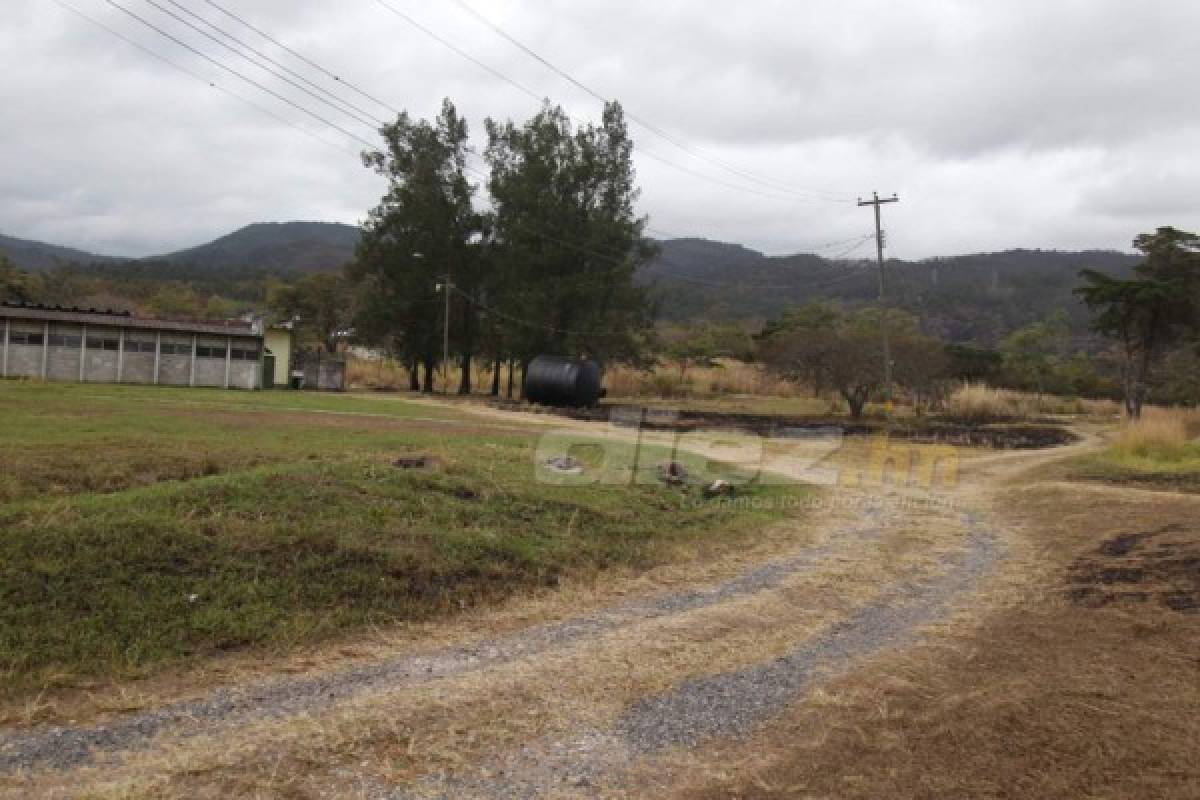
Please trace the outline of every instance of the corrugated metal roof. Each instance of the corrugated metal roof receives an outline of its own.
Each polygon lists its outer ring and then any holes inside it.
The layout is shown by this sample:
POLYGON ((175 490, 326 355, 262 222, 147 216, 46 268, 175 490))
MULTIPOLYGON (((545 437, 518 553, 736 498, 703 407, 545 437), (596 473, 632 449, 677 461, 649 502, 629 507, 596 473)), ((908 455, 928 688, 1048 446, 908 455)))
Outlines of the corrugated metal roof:
POLYGON ((202 334, 262 338, 261 333, 257 332, 252 324, 240 321, 214 321, 166 320, 135 317, 127 312, 120 312, 38 305, 10 303, 0 304, 0 318, 27 320, 146 330, 154 330, 202 334))

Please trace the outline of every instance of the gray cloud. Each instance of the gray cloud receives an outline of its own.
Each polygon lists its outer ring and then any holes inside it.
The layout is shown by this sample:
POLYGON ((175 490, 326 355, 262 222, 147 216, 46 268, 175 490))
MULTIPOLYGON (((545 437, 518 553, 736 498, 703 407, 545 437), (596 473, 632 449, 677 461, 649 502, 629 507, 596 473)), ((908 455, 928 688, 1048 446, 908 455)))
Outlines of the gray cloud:
MULTIPOLYGON (((900 192, 904 202, 887 210, 893 253, 913 257, 1009 247, 1125 247, 1136 232, 1163 224, 1197 227, 1200 112, 1187 94, 1200 62, 1194 38, 1200 6, 1163 0, 1132 4, 1111 0, 883 3, 854 0, 725 2, 556 0, 538 3, 473 0, 476 7, 585 81, 716 158, 798 189, 829 191, 850 197, 875 189, 900 192)), ((142 255, 191 245, 251 221, 293 219, 359 220, 383 188, 354 155, 362 146, 132 23, 100 0, 66 0, 87 13, 305 130, 296 129, 166 66, 45 0, 8 0, 0 36, 0 109, 0 231, 107 252, 142 255)), ((443 95, 452 97, 480 135, 485 116, 525 118, 537 102, 446 50, 370 0, 220 0, 225 5, 390 103, 422 116, 434 114, 443 95)), ((644 210, 657 231, 732 240, 778 253, 867 232, 870 217, 852 204, 759 196, 761 189, 636 127, 644 210), (744 189, 737 190, 665 167, 652 154, 744 189)), ((472 54, 581 117, 595 118, 599 105, 448 3, 387 0, 472 54)), ((137 0, 119 1, 213 55, 368 140, 371 130, 245 64, 137 0)), ((242 37, 255 38, 199 0, 179 1, 242 37)), ((393 112, 371 105, 382 119, 393 112)))

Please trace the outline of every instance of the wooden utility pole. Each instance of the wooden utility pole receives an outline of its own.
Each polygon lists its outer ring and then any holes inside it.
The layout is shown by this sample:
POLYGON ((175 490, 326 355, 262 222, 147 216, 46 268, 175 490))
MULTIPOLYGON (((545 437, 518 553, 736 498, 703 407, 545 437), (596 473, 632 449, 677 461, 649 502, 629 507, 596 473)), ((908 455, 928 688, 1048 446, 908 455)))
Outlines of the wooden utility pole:
POLYGON ((881 223, 881 208, 883 204, 899 202, 899 198, 894 194, 889 198, 880 198, 876 191, 871 200, 858 199, 858 207, 873 206, 876 232, 877 257, 879 273, 879 300, 881 308, 881 331, 884 367, 884 390, 885 398, 890 401, 892 396, 892 364, 888 323, 888 311, 886 273, 884 254, 884 233, 881 223))

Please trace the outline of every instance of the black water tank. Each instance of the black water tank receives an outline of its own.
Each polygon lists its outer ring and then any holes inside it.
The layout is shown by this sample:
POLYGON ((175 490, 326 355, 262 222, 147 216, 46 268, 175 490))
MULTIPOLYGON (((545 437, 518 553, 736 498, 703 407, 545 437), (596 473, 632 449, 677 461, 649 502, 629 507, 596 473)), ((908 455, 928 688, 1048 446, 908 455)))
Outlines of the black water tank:
POLYGON ((543 355, 533 359, 526 372, 524 384, 524 398, 531 402, 549 406, 586 407, 595 406, 604 393, 601 384, 601 369, 595 361, 543 355))

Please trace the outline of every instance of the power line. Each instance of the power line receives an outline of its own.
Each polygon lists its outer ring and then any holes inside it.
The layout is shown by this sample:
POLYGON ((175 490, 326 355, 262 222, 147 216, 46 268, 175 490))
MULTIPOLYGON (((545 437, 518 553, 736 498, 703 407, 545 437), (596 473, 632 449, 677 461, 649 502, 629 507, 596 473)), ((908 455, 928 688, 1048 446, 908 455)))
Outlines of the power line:
POLYGON ((266 62, 274 66, 326 96, 382 126, 383 121, 372 113, 349 102, 269 56, 253 46, 188 8, 177 0, 167 0, 168 3, 244 48, 266 62))
MULTIPOLYGON (((498 79, 512 86, 522 93, 539 103, 548 101, 547 97, 539 93, 487 63, 473 56, 413 17, 385 0, 374 0, 378 5, 387 10, 439 44, 498 79)), ((776 189, 772 192, 736 184, 698 171, 668 159, 646 149, 644 145, 637 145, 635 149, 639 154, 679 171, 724 187, 772 199, 791 199, 776 189)), ((586 124, 581 120, 573 118, 577 124, 586 124)))
MULTIPOLYGON (((555 243, 585 255, 589 255, 617 265, 624 264, 628 256, 614 253, 607 253, 567 240, 525 223, 518 223, 515 227, 538 238, 555 243)), ((702 283, 723 288, 746 288, 766 290, 790 290, 812 288, 821 288, 802 285, 747 285, 743 283, 712 282, 681 276, 675 276, 686 282, 702 283)), ((841 258, 857 249, 871 239, 875 235, 869 233, 853 239, 833 243, 842 244, 847 241, 852 242, 851 247, 833 258, 841 258)), ((465 165, 464 170, 483 179, 488 177, 469 165, 465 165)))
MULTIPOLYGON (((840 246, 858 242, 864 239, 873 237, 874 233, 870 233, 819 243, 806 243, 792 245, 792 254, 815 253, 840 246)), ((647 226, 645 230, 653 234, 670 239, 681 239, 694 238, 696 237, 667 231, 653 226, 647 226)))
MULTIPOLYGON (((371 125, 371 121, 363 119, 359 114, 369 117, 375 124, 382 125, 381 119, 321 87, 174 0, 165 0, 174 6, 273 65, 357 113, 353 114, 256 62, 240 52, 164 8, 153 0, 145 0, 150 4, 242 58, 361 123, 371 125)), ((536 101, 541 102, 547 99, 528 87, 471 55, 414 18, 384 0, 376 0, 377 3, 438 43, 492 75, 508 83, 536 101)), ((636 149, 642 155, 679 171, 730 189, 773 199, 788 199, 777 190, 770 192, 743 186, 699 172, 648 150, 642 145, 636 149)), ((378 103, 384 102, 343 81, 334 73, 284 45, 265 32, 211 0, 203 1, 327 75, 378 103)))
POLYGON ((483 303, 473 296, 451 284, 451 290, 461 295, 475 306, 504 320, 530 328, 565 335, 596 337, 624 337, 629 335, 629 331, 584 331, 558 328, 554 326, 537 323, 521 318, 509 315, 483 303))
POLYGON ((375 144, 308 109, 213 58, 113 0, 103 0, 108 4, 164 37, 223 70, 267 93, 290 106, 370 148, 374 148, 375 144))
POLYGON ((547 98, 468 53, 417 20, 384 0, 375 0, 377 4, 389 11, 416 29, 451 51, 497 78, 507 83, 541 104, 547 98))
MULTIPOLYGON (((282 101, 373 150, 376 145, 333 122, 315 113, 201 51, 116 2, 112 0, 104 0, 110 5, 162 36, 202 58, 212 64, 282 101)), ((622 263, 623 257, 602 254, 560 239, 556 239, 543 232, 530 231, 544 239, 548 238, 573 249, 608 260, 613 263, 622 263)), ((466 171, 486 181, 489 175, 468 165, 466 171)))
MULTIPOLYGON (((167 39, 231 74, 307 115, 370 148, 376 147, 372 143, 336 124, 215 59, 152 23, 113 0, 104 0, 110 5, 167 39)), ((161 61, 235 97, 329 145, 336 146, 308 131, 185 68, 146 48, 105 25, 101 24, 61 2, 55 1, 109 32, 134 45, 161 61)), ((626 263, 627 255, 608 254, 552 235, 522 222, 516 227, 541 239, 558 243, 572 250, 620 265, 626 263)), ((725 286, 739 286, 743 288, 783 289, 800 289, 808 287, 798 285, 780 286, 747 287, 743 284, 721 284, 725 286)), ((463 170, 486 180, 488 175, 466 164, 463 170)))
POLYGON ((324 138, 312 131, 237 93, 170 59, 87 14, 62 0, 52 0, 58 5, 91 24, 103 30, 157 60, 229 96, 286 125, 299 131, 321 143, 347 153, 354 152, 324 138))
MULTIPOLYGON (((772 182, 740 169, 687 143, 645 119, 626 110, 629 119, 685 152, 722 168, 745 179, 774 190, 786 192, 801 197, 837 202, 852 203, 850 199, 837 196, 827 192, 797 191, 772 182)), ((573 85, 602 103, 608 104, 609 99, 565 70, 559 67, 519 40, 463 0, 453 0, 454 3, 498 35, 573 85)))
POLYGON ((185 19, 178 14, 163 6, 155 0, 144 0, 150 5, 196 32, 254 66, 306 94, 321 103, 368 127, 374 128, 378 120, 373 121, 341 106, 325 98, 279 72, 254 60, 254 59, 185 19))
POLYGON ((328 70, 260 29, 245 19, 212 0, 203 0, 209 5, 294 57, 356 93, 360 96, 385 108, 394 113, 399 114, 401 110, 363 90, 351 82, 328 70))

